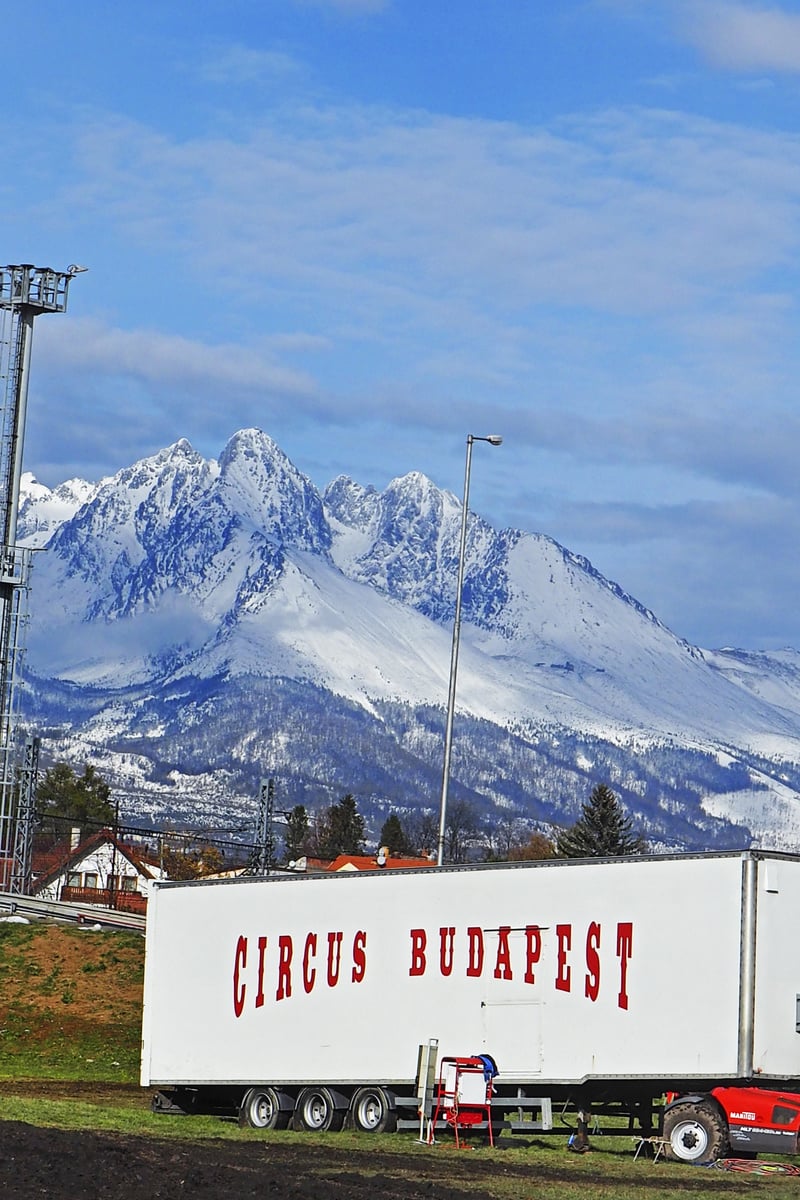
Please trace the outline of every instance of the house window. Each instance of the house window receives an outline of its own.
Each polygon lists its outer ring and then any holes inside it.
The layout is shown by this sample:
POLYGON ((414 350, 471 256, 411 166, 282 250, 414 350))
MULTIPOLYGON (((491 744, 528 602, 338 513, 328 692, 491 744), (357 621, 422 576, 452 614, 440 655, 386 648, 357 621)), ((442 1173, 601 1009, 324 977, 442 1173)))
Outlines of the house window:
POLYGON ((121 879, 121 890, 125 892, 136 892, 137 889, 136 884, 136 876, 123 876, 121 879))
POLYGON ((98 886, 98 877, 97 873, 86 872, 84 876, 84 882, 83 886, 86 888, 96 889, 98 886))
POLYGON ((68 874, 67 885, 69 887, 76 888, 80 888, 82 885, 81 877, 80 873, 73 872, 68 874))

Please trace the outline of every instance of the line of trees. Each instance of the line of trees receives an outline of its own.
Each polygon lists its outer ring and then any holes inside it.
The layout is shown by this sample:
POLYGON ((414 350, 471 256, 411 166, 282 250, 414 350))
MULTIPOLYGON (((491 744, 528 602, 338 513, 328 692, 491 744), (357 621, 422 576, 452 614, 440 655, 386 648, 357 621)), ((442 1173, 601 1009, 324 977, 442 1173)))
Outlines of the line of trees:
MULTIPOLYGON (((604 783, 594 787, 576 822, 551 837, 540 831, 531 831, 524 819, 514 814, 502 816, 487 828, 467 801, 457 800, 448 809, 445 833, 445 861, 457 863, 480 857, 487 861, 519 861, 543 859, 627 856, 647 853, 649 847, 644 837, 633 829, 633 822, 612 790, 604 783)), ((351 793, 312 818, 303 806, 297 806, 287 816, 286 861, 294 861, 305 855, 329 861, 342 854, 365 854, 365 823, 351 793)), ((403 817, 392 811, 382 826, 376 848, 386 847, 393 858, 432 854, 438 842, 438 816, 429 812, 414 813, 403 817)))
MULTIPOLYGON (((445 861, 456 863, 478 858, 488 861, 518 861, 553 858, 584 858, 636 855, 648 852, 647 840, 637 832, 612 789, 601 783, 594 787, 576 822, 551 836, 532 829, 520 814, 511 811, 487 825, 468 802, 457 798, 448 806, 444 853, 445 861)), ((92 829, 113 825, 116 816, 110 787, 91 764, 86 764, 80 777, 69 764, 61 762, 47 769, 37 788, 37 818, 39 830, 54 840, 64 836, 71 825, 80 828, 82 837, 92 829)), ((286 814, 284 861, 288 864, 304 856, 330 861, 342 854, 359 855, 366 853, 366 823, 352 793, 312 815, 300 804, 286 814)), ((384 821, 375 849, 386 847, 393 858, 434 854, 438 840, 438 813, 418 811, 402 816, 393 810, 384 821)), ((170 862, 163 864, 172 877, 194 877, 222 867, 222 855, 208 846, 195 853, 170 851, 170 862)))

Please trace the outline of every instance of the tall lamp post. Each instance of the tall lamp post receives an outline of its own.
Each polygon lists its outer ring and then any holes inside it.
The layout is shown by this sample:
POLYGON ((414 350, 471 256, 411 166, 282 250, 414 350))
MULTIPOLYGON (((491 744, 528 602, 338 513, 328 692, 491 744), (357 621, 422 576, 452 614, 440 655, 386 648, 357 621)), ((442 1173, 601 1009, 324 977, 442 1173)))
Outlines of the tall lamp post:
POLYGON ((437 866, 443 865, 447 805, 449 785, 458 662, 460 637, 462 598, 465 568, 468 506, 473 442, 478 441, 486 442, 493 446, 498 446, 503 442, 500 435, 477 436, 470 433, 467 437, 464 487, 456 591, 455 611, 451 655, 448 701, 445 731, 444 754, 437 854, 437 866))

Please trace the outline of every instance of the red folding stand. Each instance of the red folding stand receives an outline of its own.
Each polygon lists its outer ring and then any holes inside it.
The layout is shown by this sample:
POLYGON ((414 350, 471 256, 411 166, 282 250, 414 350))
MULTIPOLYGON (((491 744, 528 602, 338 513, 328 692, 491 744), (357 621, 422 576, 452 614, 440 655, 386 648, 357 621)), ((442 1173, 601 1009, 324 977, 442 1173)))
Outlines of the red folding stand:
POLYGON ((440 1118, 453 1127, 456 1146, 460 1147, 459 1128, 474 1126, 486 1120, 490 1146, 494 1146, 491 1116, 492 1078, 487 1075, 485 1062, 480 1057, 449 1057, 441 1060, 432 1130, 440 1118))

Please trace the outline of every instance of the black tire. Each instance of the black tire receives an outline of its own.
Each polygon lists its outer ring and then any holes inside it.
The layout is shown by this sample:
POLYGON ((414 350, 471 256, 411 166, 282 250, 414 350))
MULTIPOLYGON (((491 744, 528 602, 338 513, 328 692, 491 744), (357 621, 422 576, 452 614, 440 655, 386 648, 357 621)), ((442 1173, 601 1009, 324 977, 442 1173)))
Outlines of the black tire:
POLYGON ((295 1128, 307 1132, 333 1132, 341 1130, 347 1109, 336 1107, 333 1095, 328 1088, 321 1086, 310 1086, 300 1091, 295 1109, 294 1122, 295 1128))
POLYGON ((288 1128, 291 1112, 281 1108, 279 1096, 273 1087, 266 1086, 250 1088, 245 1094, 239 1107, 239 1124, 253 1128, 272 1130, 279 1130, 288 1128))
POLYGON ((390 1093, 378 1086, 365 1086, 357 1090, 353 1097, 350 1109, 351 1121, 354 1129, 367 1133, 382 1133, 395 1132, 397 1125, 397 1115, 392 1105, 390 1093))
POLYGON ((663 1136, 665 1140, 665 1156, 671 1160, 692 1163, 710 1162, 725 1156, 728 1150, 728 1139, 726 1123, 714 1105, 702 1103, 677 1104, 665 1113, 663 1124, 663 1136))

